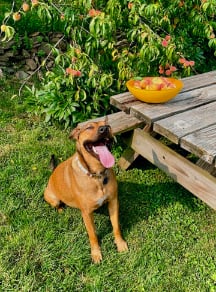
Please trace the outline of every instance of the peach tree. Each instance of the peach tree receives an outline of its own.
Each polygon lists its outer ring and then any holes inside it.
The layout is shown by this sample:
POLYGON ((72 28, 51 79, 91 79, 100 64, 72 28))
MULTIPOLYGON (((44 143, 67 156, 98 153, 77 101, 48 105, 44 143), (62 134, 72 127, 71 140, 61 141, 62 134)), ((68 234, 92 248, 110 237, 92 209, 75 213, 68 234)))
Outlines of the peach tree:
POLYGON ((30 93, 27 103, 34 112, 44 114, 47 120, 57 120, 67 126, 88 118, 110 112, 109 96, 115 93, 125 91, 125 81, 135 76, 171 76, 179 78, 215 69, 216 42, 215 33, 216 26, 215 17, 216 0, 175 0, 171 1, 163 0, 130 0, 110 0, 106 1, 96 0, 85 0, 63 1, 59 0, 57 4, 52 1, 27 0, 18 7, 14 6, 6 16, 1 26, 1 31, 4 41, 9 41, 16 33, 23 34, 23 27, 27 29, 29 24, 33 29, 32 16, 35 24, 40 22, 43 34, 54 30, 62 31, 68 44, 67 52, 61 53, 55 45, 52 49, 55 64, 51 71, 46 69, 46 58, 40 68, 44 74, 39 86, 28 88, 30 93))

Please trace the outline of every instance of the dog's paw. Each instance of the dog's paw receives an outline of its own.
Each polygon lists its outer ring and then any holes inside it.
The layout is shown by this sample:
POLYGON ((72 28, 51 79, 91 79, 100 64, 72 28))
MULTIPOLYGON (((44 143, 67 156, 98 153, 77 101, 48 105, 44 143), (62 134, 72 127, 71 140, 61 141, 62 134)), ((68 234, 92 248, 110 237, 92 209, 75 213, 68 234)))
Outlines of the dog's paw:
POLYGON ((126 241, 122 239, 118 240, 116 240, 115 243, 116 243, 118 252, 121 252, 128 251, 128 246, 126 241))
POLYGON ((98 264, 102 261, 102 255, 100 249, 92 249, 91 251, 91 255, 93 263, 98 264))

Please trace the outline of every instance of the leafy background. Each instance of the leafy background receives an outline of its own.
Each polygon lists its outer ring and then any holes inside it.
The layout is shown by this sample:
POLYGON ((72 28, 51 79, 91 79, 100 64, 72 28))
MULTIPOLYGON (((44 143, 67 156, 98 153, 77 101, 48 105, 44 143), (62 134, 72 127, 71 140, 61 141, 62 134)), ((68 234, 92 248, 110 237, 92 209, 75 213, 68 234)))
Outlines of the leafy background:
MULTIPOLYGON (((29 34, 38 31, 45 35, 51 31, 62 32, 68 44, 67 51, 62 54, 54 45, 53 54, 55 61, 55 66, 51 71, 47 70, 44 62, 41 67, 43 77, 38 85, 28 88, 29 94, 26 100, 29 110, 37 114, 43 115, 47 121, 56 121, 66 127, 74 125, 79 122, 96 116, 104 115, 115 110, 108 104, 110 95, 127 90, 124 84, 127 80, 136 76, 162 75, 180 78, 194 74, 215 70, 215 51, 216 47, 215 28, 215 0, 207 0, 142 1, 110 0, 106 2, 102 1, 78 0, 74 1, 40 1, 38 5, 33 6, 29 0, 30 10, 24 13, 21 6, 22 1, 16 1, 12 10, 1 22, 14 30, 14 38, 25 37, 25 43, 29 45, 27 39, 29 34), (21 17, 19 21, 13 21, 14 12, 19 12, 21 17), (79 73, 79 77, 73 73, 67 74, 69 68, 79 73), (169 71, 172 67, 175 71, 169 71)), ((9 30, 7 38, 12 37, 13 33, 9 30)), ((7 5, 9 9, 12 5, 7 5)))

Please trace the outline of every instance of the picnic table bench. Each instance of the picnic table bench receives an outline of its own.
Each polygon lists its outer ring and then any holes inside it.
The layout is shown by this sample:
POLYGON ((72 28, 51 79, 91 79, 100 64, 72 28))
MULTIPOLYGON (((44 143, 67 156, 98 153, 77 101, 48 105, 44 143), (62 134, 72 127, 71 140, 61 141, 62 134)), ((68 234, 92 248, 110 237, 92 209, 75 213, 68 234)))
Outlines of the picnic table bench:
MULTIPOLYGON (((182 79, 184 86, 181 92, 173 99, 166 103, 160 104, 150 104, 142 102, 133 97, 129 92, 115 95, 110 97, 110 103, 119 110, 118 112, 108 115, 108 121, 112 128, 114 135, 120 134, 124 139, 127 134, 126 142, 128 146, 119 161, 119 165, 126 170, 136 158, 140 155, 165 172, 180 184, 211 207, 216 210, 216 71, 206 73, 200 74, 182 79)), ((105 117, 101 117, 91 121, 101 120, 105 117)))

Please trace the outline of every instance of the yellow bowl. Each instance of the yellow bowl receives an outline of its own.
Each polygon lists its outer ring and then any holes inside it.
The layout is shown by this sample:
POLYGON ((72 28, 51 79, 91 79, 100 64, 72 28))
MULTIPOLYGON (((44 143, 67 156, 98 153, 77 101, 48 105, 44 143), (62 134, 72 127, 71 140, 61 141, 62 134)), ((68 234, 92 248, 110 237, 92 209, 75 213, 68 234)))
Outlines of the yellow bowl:
POLYGON ((132 95, 138 99, 147 103, 163 103, 168 101, 176 96, 180 91, 183 87, 183 82, 180 80, 173 78, 165 78, 170 82, 175 85, 175 88, 171 88, 159 90, 150 90, 142 89, 134 87, 134 82, 137 81, 132 79, 126 82, 126 85, 129 91, 132 95))

